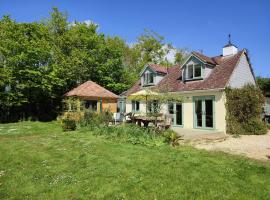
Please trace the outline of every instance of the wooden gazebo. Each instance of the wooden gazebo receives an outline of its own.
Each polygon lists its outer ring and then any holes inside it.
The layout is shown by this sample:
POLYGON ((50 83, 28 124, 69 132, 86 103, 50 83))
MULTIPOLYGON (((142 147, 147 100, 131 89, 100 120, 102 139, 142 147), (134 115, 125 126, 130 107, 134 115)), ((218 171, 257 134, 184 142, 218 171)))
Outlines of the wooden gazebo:
MULTIPOLYGON (((110 110, 113 114, 117 112, 117 102, 118 96, 112 92, 104 88, 96 83, 92 81, 88 81, 78 86, 67 93, 65 94, 65 98, 72 98, 78 100, 77 109, 78 110, 82 109, 81 108, 82 102, 84 102, 84 104, 83 104, 86 109, 90 109, 94 111, 101 112, 106 109, 110 110)), ((68 108, 71 109, 73 108, 68 108)))

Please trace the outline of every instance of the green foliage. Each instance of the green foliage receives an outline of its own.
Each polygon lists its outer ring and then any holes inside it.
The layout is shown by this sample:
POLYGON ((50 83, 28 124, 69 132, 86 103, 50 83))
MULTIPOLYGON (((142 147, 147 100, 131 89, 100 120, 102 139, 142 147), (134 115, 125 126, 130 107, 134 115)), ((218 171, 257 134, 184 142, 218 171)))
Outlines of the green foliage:
POLYGON ((109 124, 113 119, 113 114, 110 110, 106 109, 104 110, 98 114, 99 121, 103 123, 101 124, 105 124, 107 127, 109 124))
POLYGON ((187 51, 181 49, 177 49, 175 56, 175 63, 173 63, 179 65, 183 64, 183 63, 187 57, 188 54, 186 53, 189 51, 185 50, 187 51))
POLYGON ((226 118, 227 124, 227 132, 231 134, 266 134, 266 125, 262 122, 261 117, 262 109, 264 102, 264 97, 260 89, 255 86, 251 85, 247 85, 240 89, 236 89, 226 88, 226 104, 227 114, 226 118))
POLYGON ((248 133, 256 135, 262 135, 267 133, 268 127, 267 129, 267 124, 260 119, 261 118, 257 118, 255 119, 251 119, 247 122, 243 124, 243 129, 248 133))
POLYGON ((63 118, 61 122, 62 122, 62 127, 63 131, 72 131, 76 130, 76 121, 74 119, 67 117, 68 118, 63 118))
POLYGON ((256 80, 258 85, 263 92, 265 96, 270 96, 270 78, 257 77, 256 80))
POLYGON ((270 124, 268 123, 266 123, 266 125, 268 129, 269 131, 270 129, 270 124))
POLYGON ((101 123, 98 119, 98 113, 90 110, 85 109, 87 110, 84 111, 84 114, 83 118, 79 121, 81 122, 79 122, 82 127, 86 127, 87 126, 92 127, 100 124, 101 123))
POLYGON ((82 127, 87 127, 92 128, 97 127, 102 125, 107 126, 108 126, 111 121, 113 121, 113 113, 106 109, 101 112, 96 112, 86 109, 83 112, 83 116, 79 123, 81 126, 82 127))
POLYGON ((171 66, 174 64, 180 64, 186 55, 182 49, 176 49, 170 44, 165 42, 164 37, 153 31, 145 29, 143 33, 139 36, 134 44, 127 46, 123 48, 125 52, 124 55, 124 63, 127 74, 125 75, 134 83, 138 79, 138 75, 145 66, 145 65, 149 63, 153 63, 162 65, 167 66, 171 66), (166 56, 173 51, 177 52, 175 56, 175 62, 173 63, 168 60, 166 56))
POLYGON ((65 134, 57 122, 42 123, 38 122, 22 122, 18 123, 1 124, 0 135, 0 164, 0 199, 126 199, 130 200, 147 199, 175 199, 188 200, 192 199, 205 200, 228 199, 247 200, 256 199, 265 200, 270 198, 270 163, 264 163, 245 158, 241 156, 234 156, 218 152, 210 152, 198 150, 190 147, 172 148, 167 145, 153 148, 148 146, 131 144, 115 140, 104 140, 104 136, 95 136, 87 130, 77 130, 72 134, 65 134))
POLYGON ((163 136, 156 133, 154 129, 145 128, 132 124, 121 124, 123 125, 115 126, 103 126, 105 125, 97 126, 93 127, 92 131, 94 135, 98 135, 103 136, 107 139, 124 142, 130 143, 136 145, 141 144, 139 145, 152 146, 161 146, 166 144, 163 136))
POLYGON ((157 131, 156 128, 148 128, 140 127, 134 124, 123 124, 116 126, 109 126, 109 124, 112 120, 112 113, 106 110, 100 113, 90 111, 86 110, 82 119, 79 123, 82 130, 86 129, 91 131, 95 135, 99 135, 103 136, 108 139, 112 139, 113 140, 126 142, 134 144, 140 144, 150 146, 158 146, 166 144, 164 143, 169 143, 176 144, 177 136, 175 132, 171 130, 161 131, 157 131))
POLYGON ((40 22, 24 23, 17 23, 8 16, 4 16, 0 21, 0 122, 5 122, 16 121, 30 117, 37 120, 48 121, 56 118, 56 117, 62 109, 61 101, 64 94, 75 86, 88 80, 91 80, 118 94, 128 89, 137 81, 139 73, 146 63, 151 62, 168 65, 172 64, 166 60, 165 55, 170 51, 172 47, 164 42, 164 38, 155 32, 146 30, 138 39, 134 45, 129 45, 122 39, 118 37, 109 37, 97 31, 98 25, 93 23, 89 24, 77 22, 69 23, 67 13, 60 12, 57 8, 53 8, 49 18, 40 22))
POLYGON ((174 146, 178 145, 178 142, 177 142, 179 138, 179 135, 178 137, 177 133, 170 129, 167 130, 166 129, 163 133, 164 138, 165 136, 165 142, 172 144, 174 146))
POLYGON ((93 24, 77 23, 70 25, 67 20, 67 14, 60 12, 57 8, 53 8, 49 18, 43 22, 23 23, 17 23, 5 15, 0 22, 0 113, 6 113, 0 117, 0 121, 14 121, 31 116, 33 119, 48 120, 54 119, 61 110, 61 103, 62 95, 79 83, 89 80, 94 81, 103 86, 115 92, 119 93, 128 88, 132 83, 125 84, 123 57, 123 48, 116 42, 121 40, 118 38, 109 38, 97 32, 97 25, 93 24), (8 86, 9 90, 4 90, 8 86))

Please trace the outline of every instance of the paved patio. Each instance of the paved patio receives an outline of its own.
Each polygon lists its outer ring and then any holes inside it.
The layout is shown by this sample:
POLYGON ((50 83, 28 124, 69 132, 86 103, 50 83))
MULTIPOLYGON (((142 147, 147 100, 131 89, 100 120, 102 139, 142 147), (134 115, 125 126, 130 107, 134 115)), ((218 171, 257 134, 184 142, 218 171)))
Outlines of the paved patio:
POLYGON ((229 136, 222 132, 219 132, 211 130, 205 130, 195 129, 197 130, 186 129, 178 127, 172 127, 172 131, 173 129, 180 137, 181 135, 181 139, 186 140, 192 141, 193 140, 223 140, 227 138, 229 136))
POLYGON ((247 157, 261 160, 270 161, 270 131, 265 135, 244 135, 237 137, 235 137, 231 135, 229 135, 227 139, 222 141, 214 141, 206 142, 200 141, 202 142, 193 143, 193 144, 196 148, 210 150, 218 151, 222 151, 233 154, 238 154, 247 156, 247 157))
POLYGON ((267 161, 270 161, 270 131, 269 129, 268 134, 264 135, 243 135, 237 137, 233 135, 227 135, 221 132, 201 130, 193 130, 185 129, 177 127, 171 127, 181 137, 178 142, 180 144, 191 145, 199 149, 203 149, 213 151, 221 151, 232 154, 238 154, 246 156, 250 158, 267 161))

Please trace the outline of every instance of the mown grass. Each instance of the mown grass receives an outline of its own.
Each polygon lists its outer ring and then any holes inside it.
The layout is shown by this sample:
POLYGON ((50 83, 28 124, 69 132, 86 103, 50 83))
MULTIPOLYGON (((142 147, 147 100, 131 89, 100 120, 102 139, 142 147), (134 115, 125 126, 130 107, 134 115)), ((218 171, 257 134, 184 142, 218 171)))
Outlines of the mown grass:
POLYGON ((173 148, 169 146, 151 147, 108 140, 103 137, 94 135, 86 131, 62 132, 61 127, 58 123, 23 122, 14 124, 0 124, 0 199, 133 199, 241 199, 270 199, 270 164, 261 163, 236 156, 231 156, 226 154, 201 151, 188 147, 173 148))

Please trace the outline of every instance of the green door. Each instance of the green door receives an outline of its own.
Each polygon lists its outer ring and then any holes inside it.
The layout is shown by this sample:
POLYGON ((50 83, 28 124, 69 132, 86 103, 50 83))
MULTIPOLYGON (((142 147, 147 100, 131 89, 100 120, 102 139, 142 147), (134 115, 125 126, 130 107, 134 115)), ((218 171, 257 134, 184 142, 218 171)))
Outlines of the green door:
POLYGON ((196 128, 209 129, 213 129, 214 127, 214 100, 215 100, 214 96, 206 96, 202 97, 194 97, 194 127, 196 128))

